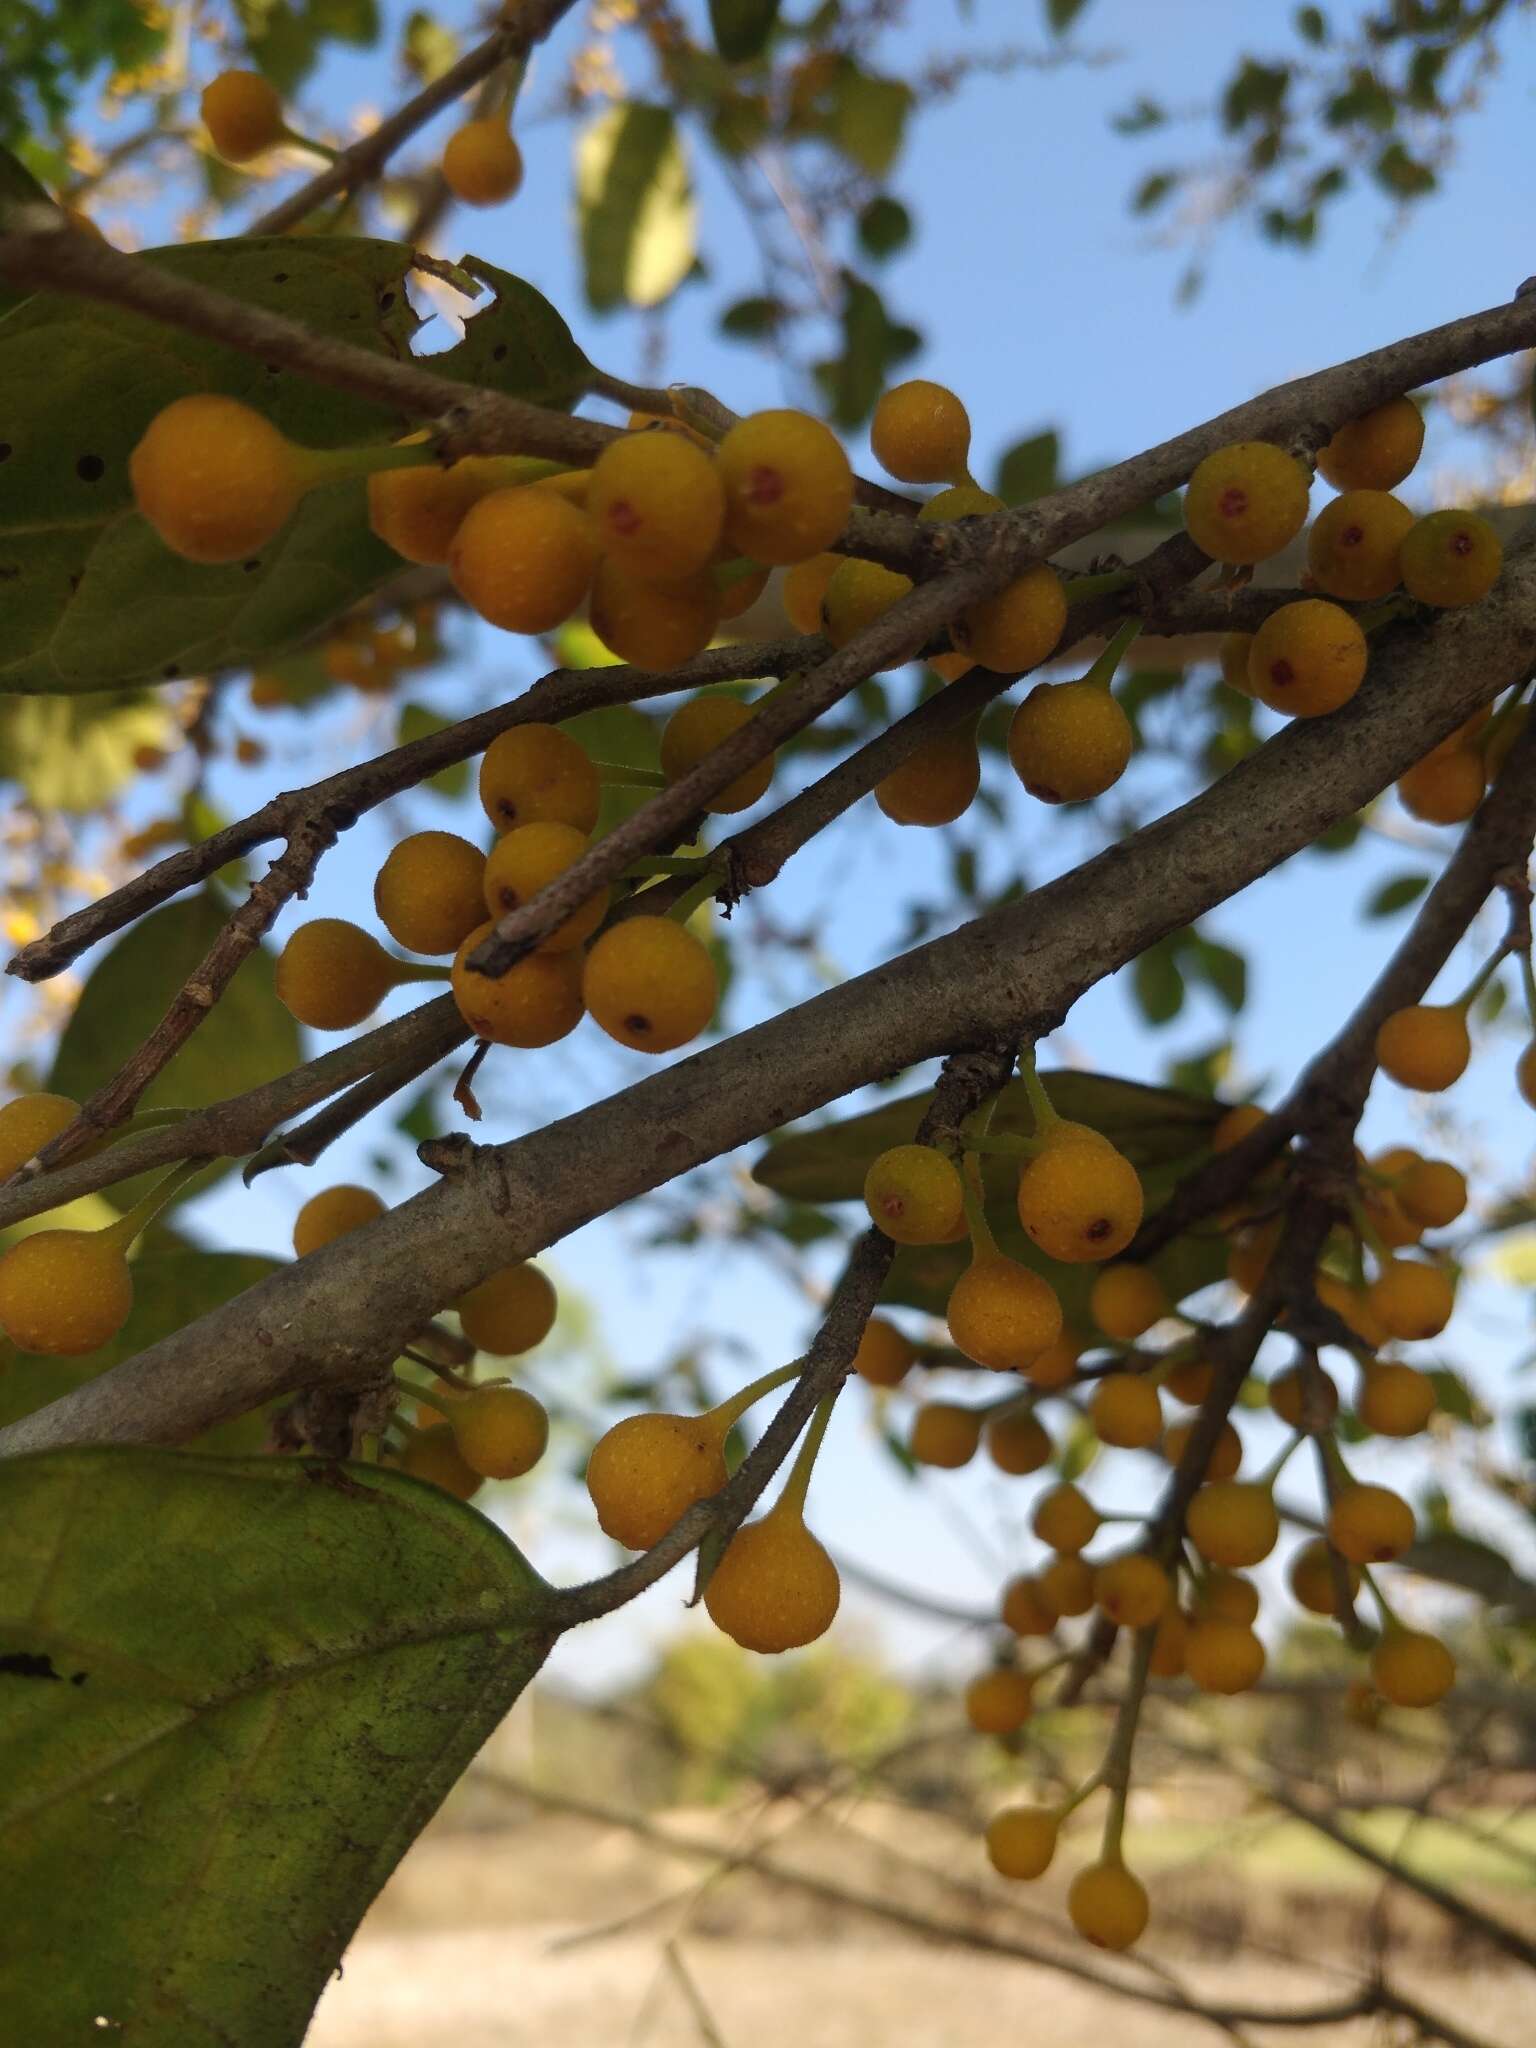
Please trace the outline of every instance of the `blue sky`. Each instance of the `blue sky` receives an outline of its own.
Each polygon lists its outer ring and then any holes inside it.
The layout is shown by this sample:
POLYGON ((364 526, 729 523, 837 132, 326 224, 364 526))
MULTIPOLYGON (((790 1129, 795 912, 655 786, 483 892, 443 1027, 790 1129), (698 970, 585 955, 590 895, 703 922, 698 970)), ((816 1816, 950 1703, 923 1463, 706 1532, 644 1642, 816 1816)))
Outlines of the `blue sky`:
MULTIPOLYGON (((1213 130, 1197 124, 1130 143, 1110 133, 1106 117, 1144 92, 1182 110, 1205 106, 1229 73, 1242 29, 1288 49, 1288 6, 1234 10, 1217 0, 1095 0, 1080 19, 1080 45, 1106 62, 981 77, 916 119, 890 188, 915 211, 916 241, 880 278, 889 306, 925 331, 921 370, 959 389, 975 422, 978 476, 1020 435, 1057 426, 1069 473, 1126 455, 1285 378, 1507 297, 1536 264, 1528 233, 1531 21, 1510 21, 1507 69, 1492 79, 1440 189, 1395 237, 1386 204, 1364 188, 1335 207, 1315 253, 1277 252, 1238 227, 1219 236, 1204 293, 1186 310, 1174 296, 1191 245, 1164 246, 1126 212, 1127 195, 1144 170, 1205 153, 1213 130)), ((1371 841, 1343 863, 1307 854, 1214 915, 1207 929, 1249 949, 1253 973, 1237 1086, 1286 1083, 1390 948, 1401 922, 1363 926, 1356 911, 1378 879, 1414 863, 1401 847, 1371 841)), ((812 1520, 835 1551, 939 1595, 984 1604, 1025 1553, 1020 1485, 968 1471, 913 1489, 869 1442, 869 1406, 857 1388, 837 1414, 812 1490, 812 1520)), ((806 1298, 741 1257, 693 1259, 644 1251, 638 1217, 595 1224, 551 1252, 548 1267, 589 1299, 619 1371, 644 1374, 691 1332, 729 1326, 746 1347, 715 1374, 722 1390, 798 1351, 812 1327, 806 1298)), ((857 972, 891 951, 912 897, 941 892, 946 835, 899 831, 865 808, 787 870, 763 911, 789 929, 820 919, 831 972, 857 972)), ((515 203, 485 215, 456 215, 438 243, 527 275, 563 308, 594 359, 620 374, 639 374, 652 323, 622 316, 598 323, 582 310, 572 234, 569 124, 520 120, 528 177, 515 203)), ((667 314, 663 374, 707 385, 740 410, 805 398, 767 358, 717 337, 719 307, 758 286, 757 266, 728 188, 706 168, 699 187, 710 285, 683 290, 667 314)), ((624 1084, 645 1065, 585 1031, 552 1053, 494 1058, 484 1072, 485 1136, 498 1137, 624 1084)), ((1090 992, 1068 1022, 1054 1055, 1154 1081, 1168 1058, 1222 1036, 1222 1018, 1201 998, 1173 1029, 1150 1035, 1130 1004, 1122 976, 1090 992)), ((251 808, 272 789, 390 743, 394 732, 364 703, 321 721, 245 719, 273 750, 260 771, 224 770, 217 795, 231 814, 251 808)), ((378 1141, 365 1130, 311 1175, 267 1175, 250 1193, 220 1192, 196 1212, 211 1239, 254 1249, 283 1247, 297 1206, 318 1185, 371 1174, 378 1141)), ((965 10, 924 0, 880 53, 885 66, 915 74, 930 55, 1047 44, 1036 7, 984 0, 965 10)), ((391 840, 424 824, 473 824, 427 793, 363 822, 326 861, 307 913, 370 916, 371 878, 391 840)), ((1507 1036, 1453 1093, 1471 1143, 1509 1173, 1528 1170, 1532 1126, 1512 1116, 1515 1039, 1507 1036)), ((463 657, 416 695, 455 716, 505 695, 538 672, 529 652, 484 630, 463 634, 463 657)), ((520 1499, 505 1489, 498 1510, 543 1570, 563 1574, 603 1566, 573 1493, 520 1499)), ((1081 830, 998 785, 1008 811, 986 856, 1000 878, 1021 865, 1033 881, 1070 864, 1086 846, 1081 830)), ((676 1621, 682 1588, 678 1577, 560 1653, 565 1675, 591 1681, 619 1668, 676 1621)), ((1493 1393, 1524 1334, 1512 1297, 1476 1290, 1449 1351, 1493 1393)), ((380 59, 341 55, 310 83, 299 109, 394 101, 396 86, 380 59)), ((848 1593, 847 1620, 908 1660, 955 1654, 951 1634, 848 1593)), ((1366 1125, 1369 1141, 1431 1139, 1437 1115, 1383 1084, 1366 1125)), ((1093 1476, 1093 1491, 1121 1506, 1151 1499, 1148 1463, 1114 1453, 1093 1476)), ((728 1020, 736 1026, 804 988, 774 972, 739 985, 728 1020)), ((551 99, 569 30, 539 59, 522 101, 530 115, 551 99)), ((413 1192, 428 1176, 397 1145, 390 1193, 413 1192)), ((1403 495, 1427 504, 1441 437, 1403 495)))

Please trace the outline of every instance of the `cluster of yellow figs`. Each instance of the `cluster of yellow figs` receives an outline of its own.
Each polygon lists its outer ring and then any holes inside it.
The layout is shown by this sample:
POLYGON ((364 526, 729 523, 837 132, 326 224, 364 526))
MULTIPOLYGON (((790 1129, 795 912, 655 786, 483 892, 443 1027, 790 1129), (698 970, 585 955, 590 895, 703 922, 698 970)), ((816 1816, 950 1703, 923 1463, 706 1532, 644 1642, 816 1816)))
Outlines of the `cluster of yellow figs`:
MULTIPOLYGON (((991 1148, 1021 1155, 1016 1210, 1025 1235, 1048 1262, 1100 1265, 1087 1299, 1095 1335, 1065 1329, 1057 1291, 1042 1274, 999 1252, 981 1210, 974 1153, 956 1161, 932 1145, 897 1145, 871 1162, 864 1193, 872 1221, 901 1245, 972 1242, 971 1260, 953 1287, 946 1312, 951 1349, 919 1345, 883 1316, 868 1323, 854 1369, 885 1398, 919 1364, 953 1366, 955 1354, 1026 1383, 983 1404, 921 1399, 912 1414, 906 1445, 917 1464, 956 1470, 983 1448, 997 1471, 1019 1477, 1044 1472, 1058 1449, 1037 1410, 1053 1397, 1078 1397, 1101 1444, 1181 1462, 1200 1417, 1169 1421, 1164 1395, 1196 1411, 1211 1397, 1217 1376, 1196 1328, 1154 1350, 1138 1342, 1179 1312, 1157 1267, 1121 1260, 1142 1219, 1142 1190, 1134 1166, 1099 1132, 1039 1113, 1034 1138, 993 1140, 991 1148)), ((1054 1635, 1061 1621, 1092 1614, 1142 1636, 1152 1677, 1186 1677, 1206 1693, 1241 1694, 1262 1678, 1266 1651, 1254 1627, 1260 1591, 1241 1573, 1269 1556, 1280 1536, 1274 1484, 1295 1446, 1316 1439, 1329 1477, 1325 1534, 1300 1546, 1288 1566, 1291 1593, 1308 1612, 1351 1622, 1355 1595, 1367 1590, 1381 1614, 1368 1677, 1351 1690, 1353 1712, 1434 1705, 1454 1682, 1454 1661, 1442 1642, 1399 1621, 1373 1568, 1401 1557, 1415 1539, 1415 1513, 1399 1494, 1351 1475, 1333 1430, 1342 1404, 1337 1383, 1309 1352, 1262 1384, 1269 1410, 1288 1430, 1287 1448, 1255 1480, 1239 1477, 1244 1445, 1228 1420, 1215 1435, 1183 1526, 1191 1552, 1149 1530, 1143 1543, 1093 1563, 1083 1555, 1107 1522, 1077 1483, 1051 1483, 1035 1500, 1030 1524, 1048 1559, 1004 1588, 999 1612, 1005 1648, 968 1689, 965 1712, 978 1733, 1011 1738, 1030 1719, 1039 1683, 1063 1658, 1027 1669, 1017 1645, 1054 1635)), ((1396 1146, 1358 1164, 1360 1195, 1351 1220, 1331 1235, 1314 1278, 1315 1311, 1359 1365, 1353 1417, 1359 1433, 1399 1439, 1423 1432, 1438 1409, 1433 1375, 1382 1350, 1438 1335, 1452 1315, 1455 1280, 1445 1263, 1397 1255, 1463 1213, 1468 1187, 1455 1166, 1396 1146)), ((1146 1892, 1122 1864, 1113 1827, 1103 1856, 1071 1885, 1068 1911, 1083 1935, 1110 1948, 1129 1945, 1147 1924, 1146 1892)), ((996 1869, 1012 1878, 1038 1877, 1051 1863, 1061 1822, 1102 1782, 1097 1778, 1056 1807, 1012 1806, 995 1816, 986 1843, 996 1869)), ((1280 1238, 1285 1166, 1283 1157, 1227 1217, 1230 1280, 1245 1293, 1259 1287, 1280 1238)), ((1262 1109, 1240 1104, 1215 1125, 1213 1148, 1227 1151, 1264 1121, 1262 1109)))
MULTIPOLYGON (((532 1394, 501 1379, 466 1385, 456 1378, 453 1384, 440 1378, 432 1391, 416 1390, 425 1406, 413 1423, 396 1414, 386 1440, 385 1461, 467 1502, 487 1479, 507 1480, 523 1477, 541 1461, 549 1440, 548 1412, 532 1394)), ((553 1329, 558 1311, 557 1292, 544 1271, 521 1260, 496 1271, 451 1304, 465 1337, 479 1353, 502 1358, 523 1355, 541 1344, 553 1329)), ((293 1247, 298 1258, 308 1257, 357 1228, 380 1220, 387 1210, 374 1191, 355 1184, 341 1184, 318 1192, 305 1203, 294 1222, 293 1247)))
MULTIPOLYGON (((1315 519, 1307 535, 1307 579, 1322 595, 1281 605, 1254 634, 1231 634, 1221 650, 1227 683, 1290 715, 1309 718, 1336 711, 1356 693, 1366 673, 1369 646, 1360 620, 1336 600, 1367 605, 1401 593, 1433 608, 1465 605, 1485 596, 1499 576, 1503 550, 1489 521, 1471 511, 1445 510, 1418 517, 1392 493, 1416 466, 1423 444, 1423 418, 1410 398, 1393 399, 1339 430, 1319 454, 1318 470, 1340 493, 1315 519)), ((1245 568, 1278 554, 1303 530, 1309 509, 1310 479, 1304 464, 1275 444, 1259 441, 1230 444, 1202 460, 1191 477, 1185 499, 1185 525, 1198 546, 1218 562, 1245 568)))
MULTIPOLYGON (((547 635, 584 608, 597 635, 618 658, 662 674, 696 656, 761 596, 773 568, 785 570, 780 596, 792 623, 843 648, 913 590, 909 576, 835 547, 852 510, 856 484, 843 446, 819 419, 784 408, 742 418, 714 442, 680 418, 637 414, 587 469, 512 454, 435 462, 423 433, 391 448, 301 449, 239 402, 205 393, 172 402, 153 420, 129 461, 137 505, 170 547, 199 562, 251 560, 276 536, 308 490, 366 474, 373 529, 408 561, 447 567, 462 598, 487 621, 512 633, 547 635)), ((1371 615, 1344 608, 1407 600, 1444 608, 1481 599, 1499 576, 1502 549, 1490 524, 1474 512, 1439 511, 1418 519, 1392 492, 1419 459, 1424 424, 1411 399, 1398 398, 1340 429, 1318 456, 1320 473, 1340 491, 1309 529, 1307 582, 1321 594, 1281 604, 1255 633, 1227 635, 1220 657, 1226 681, 1290 716, 1323 716, 1350 701, 1366 673, 1371 615)), ((1133 729, 1111 686, 1137 622, 1130 621, 1085 676, 1033 687, 1012 718, 1007 751, 1023 786, 1047 803, 1088 801, 1114 786, 1131 758, 1133 729)), ((1240 571, 1283 550, 1305 526, 1312 480, 1304 464, 1280 446, 1256 440, 1216 449, 1192 473, 1183 508, 1189 533, 1214 560, 1240 571)), ((915 513, 919 525, 943 525, 1001 513, 1005 506, 969 476, 970 418, 957 394, 932 380, 912 379, 884 393, 870 432, 876 455, 897 480, 942 485, 915 513)), ((977 665, 1003 675, 1028 673, 1054 655, 1067 625, 1067 590, 1055 568, 1041 561, 948 623, 950 650, 927 657, 946 681, 977 665)), ((1416 815, 1446 824, 1469 816, 1520 728, 1524 712, 1515 706, 1491 721, 1484 711, 1435 747, 1399 786, 1416 815)), ((876 786, 879 807, 901 825, 946 825, 965 813, 980 785, 975 718, 926 741, 876 786)))
MULTIPOLYGON (((528 723, 511 727, 495 739, 482 758, 479 781, 481 804, 500 836, 488 854, 462 835, 434 829, 412 834, 394 846, 375 878, 374 899, 380 922, 398 944, 417 956, 453 955, 449 969, 400 958, 350 919, 317 918, 295 928, 277 961, 277 995, 299 1021, 317 1030, 344 1030, 365 1021, 389 990, 403 983, 447 978, 465 1023, 482 1040, 525 1049, 565 1038, 588 1012, 605 1032, 629 1048, 659 1054, 683 1046, 708 1028, 718 999, 718 981, 710 950, 678 916, 646 913, 644 891, 628 895, 608 923, 612 891, 605 884, 587 896, 500 977, 479 972, 471 961, 499 918, 528 904, 587 854, 601 799, 600 771, 579 741, 556 726, 528 723)), ((703 695, 678 708, 662 736, 662 775, 673 781, 751 711, 735 699, 703 695)), ((750 790, 727 789, 715 803, 752 802, 772 771, 768 761, 750 790)))

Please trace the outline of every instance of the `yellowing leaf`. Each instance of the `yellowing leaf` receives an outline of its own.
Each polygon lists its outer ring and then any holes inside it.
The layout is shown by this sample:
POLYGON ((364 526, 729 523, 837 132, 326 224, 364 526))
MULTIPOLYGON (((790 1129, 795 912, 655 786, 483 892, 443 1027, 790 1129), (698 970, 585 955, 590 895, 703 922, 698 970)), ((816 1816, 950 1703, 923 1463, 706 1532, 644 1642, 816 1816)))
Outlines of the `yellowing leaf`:
POLYGON ((543 1659, 543 1584, 491 1522, 430 1486, 367 1467, 114 1448, 20 1457, 0 1465, 0 1921, 0 2009, 17 2044, 121 2039, 150 2048, 293 2048, 362 1913, 408 1844, 543 1659))
POLYGON ((594 310, 604 313, 624 304, 649 308, 670 296, 692 269, 696 255, 697 212, 683 150, 669 109, 631 102, 602 112, 583 131, 576 146, 576 184, 587 297, 594 310))

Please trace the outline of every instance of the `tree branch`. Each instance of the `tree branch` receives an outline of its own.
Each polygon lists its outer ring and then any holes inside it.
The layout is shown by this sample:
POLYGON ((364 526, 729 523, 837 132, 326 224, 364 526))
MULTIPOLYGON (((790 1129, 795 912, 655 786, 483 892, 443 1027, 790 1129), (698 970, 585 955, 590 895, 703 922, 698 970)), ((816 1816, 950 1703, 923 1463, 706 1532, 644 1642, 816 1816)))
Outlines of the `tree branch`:
POLYGON ((78 1119, 45 1148, 33 1173, 45 1174, 121 1123, 213 1008, 288 901, 307 892, 322 854, 364 813, 442 768, 479 753, 497 733, 526 722, 569 717, 582 710, 670 693, 688 683, 780 670, 780 665, 824 644, 811 639, 708 652, 668 676, 623 667, 550 673, 513 702, 469 718, 310 786, 274 797, 262 810, 161 862, 124 887, 69 917, 15 956, 6 970, 34 981, 58 972, 86 948, 207 875, 263 839, 285 835, 288 845, 229 920, 150 1036, 84 1106, 78 1119))
MULTIPOLYGON (((569 1627, 615 1610, 657 1581, 709 1536, 724 1544, 745 1519, 793 1447, 820 1401, 841 1391, 894 1257, 894 1242, 872 1227, 857 1239, 797 1379, 762 1436, 721 1491, 689 1509, 655 1547, 595 1582, 562 1591, 555 1598, 556 1626, 569 1627)), ((1014 1060, 1011 1050, 948 1061, 918 1135, 925 1143, 956 1134, 962 1121, 1004 1082, 1014 1060)))
POLYGON ((350 196, 378 176, 394 153, 433 117, 510 60, 526 55, 535 44, 544 40, 572 5, 574 0, 520 0, 510 16, 488 38, 466 54, 369 133, 339 153, 334 162, 255 220, 246 232, 252 235, 274 235, 288 231, 327 199, 344 194, 350 196))
POLYGON ((1352 702, 1327 719, 1300 720, 1198 797, 1037 891, 749 1030, 656 1072, 624 1092, 503 1147, 458 1146, 443 1181, 388 1214, 264 1281, 219 1309, 0 1434, 0 1450, 13 1452, 78 1441, 183 1441, 222 1419, 313 1381, 358 1379, 394 1353, 400 1331, 418 1327, 501 1264, 533 1254, 591 1218, 874 1080, 940 1055, 1038 1036, 1053 1028, 1086 988, 1273 868, 1364 803, 1536 661, 1536 548, 1512 550, 1500 583, 1483 604, 1443 615, 1427 628, 1385 633, 1366 682, 1352 702))
POLYGON ((385 1023, 277 1079, 167 1125, 126 1136, 48 1171, 20 1172, 0 1188, 0 1230, 151 1169, 185 1160, 246 1157, 283 1123, 396 1060, 419 1057, 426 1066, 447 1055, 466 1033, 453 997, 445 995, 385 1023))
MULTIPOLYGON (((1161 2010, 1179 2012, 1221 2028, 1234 2024, 1298 2028, 1339 2025, 1381 2009, 1374 1987, 1366 1985, 1342 1998, 1304 2007, 1278 2008, 1202 2004, 1174 1992, 1159 1991, 1132 1982, 1077 1957, 971 1925, 958 1925, 935 1919, 923 1911, 782 1863, 770 1854, 749 1849, 733 1852, 731 1862, 768 1880, 925 1936, 1049 1969, 1119 1997, 1161 2010)), ((528 1784, 480 1769, 474 1780, 603 1825, 623 1828, 668 1853, 714 1864, 722 1855, 718 1844, 575 1794, 528 1784)))
MULTIPOLYGON (((946 525, 923 525, 902 513, 856 512, 839 546, 922 578, 969 565, 980 573, 977 587, 957 587, 955 609, 998 588, 1031 563, 1178 488, 1205 455, 1235 440, 1265 438, 1309 450, 1321 445, 1339 425, 1406 390, 1536 344, 1536 294, 1529 294, 1280 385, 1162 444, 1012 511, 946 525)), ((404 361, 313 333, 298 323, 192 283, 69 230, 55 210, 13 208, 11 231, 0 234, 0 274, 14 285, 56 289, 88 296, 187 329, 438 427, 438 454, 446 461, 463 454, 513 452, 588 464, 622 429, 574 417, 438 375, 413 358, 404 361)))
POLYGON ((1343 1112, 1357 1120, 1375 1071, 1375 1041, 1381 1024, 1392 1012, 1421 1000, 1506 870, 1523 870, 1536 832, 1536 730, 1533 726, 1516 741, 1496 785, 1470 821, 1454 853, 1419 908, 1408 934, 1335 1038, 1313 1058, 1265 1123, 1181 1182, 1165 1205, 1145 1222, 1127 1256, 1141 1261, 1150 1257, 1190 1225, 1232 1201, 1281 1151, 1293 1136, 1343 1112))
MULTIPOLYGON (((1021 677, 977 669, 939 690, 765 818, 723 842, 719 850, 729 861, 730 900, 773 881, 788 859, 927 742, 977 716, 986 706, 1015 686, 1021 677)), ((1100 631, 1119 615, 1157 602, 1208 566, 1207 559, 1186 535, 1178 534, 1165 541, 1135 566, 1137 592, 1088 597, 1072 607, 1055 663, 1080 639, 1100 631)))

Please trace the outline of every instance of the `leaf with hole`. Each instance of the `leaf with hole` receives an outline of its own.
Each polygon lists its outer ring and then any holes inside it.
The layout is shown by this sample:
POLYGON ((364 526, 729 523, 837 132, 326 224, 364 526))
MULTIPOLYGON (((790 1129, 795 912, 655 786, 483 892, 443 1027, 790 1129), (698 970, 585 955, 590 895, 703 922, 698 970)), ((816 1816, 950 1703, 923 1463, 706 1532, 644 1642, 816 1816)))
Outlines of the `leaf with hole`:
MULTIPOLYGON (((83 297, 38 293, 0 318, 0 432, 5 490, 0 505, 0 587, 5 593, 5 633, 0 645, 0 692, 75 693, 266 663, 296 647, 399 570, 401 560, 370 531, 362 482, 334 484, 309 494, 275 541, 251 560, 223 565, 193 564, 171 553, 133 507, 127 464, 132 450, 160 408, 192 392, 214 392, 250 404, 302 446, 335 447, 392 440, 410 424, 383 407, 268 365, 255 356, 83 297)), ((300 316, 311 329, 391 357, 407 355, 418 321, 405 292, 411 252, 395 244, 352 237, 251 237, 153 250, 134 260, 265 310, 300 316)), ((434 371, 549 404, 569 403, 587 369, 560 316, 532 287, 482 266, 500 296, 467 322, 463 341, 431 359, 434 371)))
POLYGON ((0 1465, 0 1819, 7 1846, 0 1877, 0 1999, 17 2042, 120 2040, 151 2048, 295 2048, 354 1928, 391 1869, 543 1660, 547 1588, 494 1525, 434 1487, 368 1467, 111 1448, 27 1456, 0 1465))

